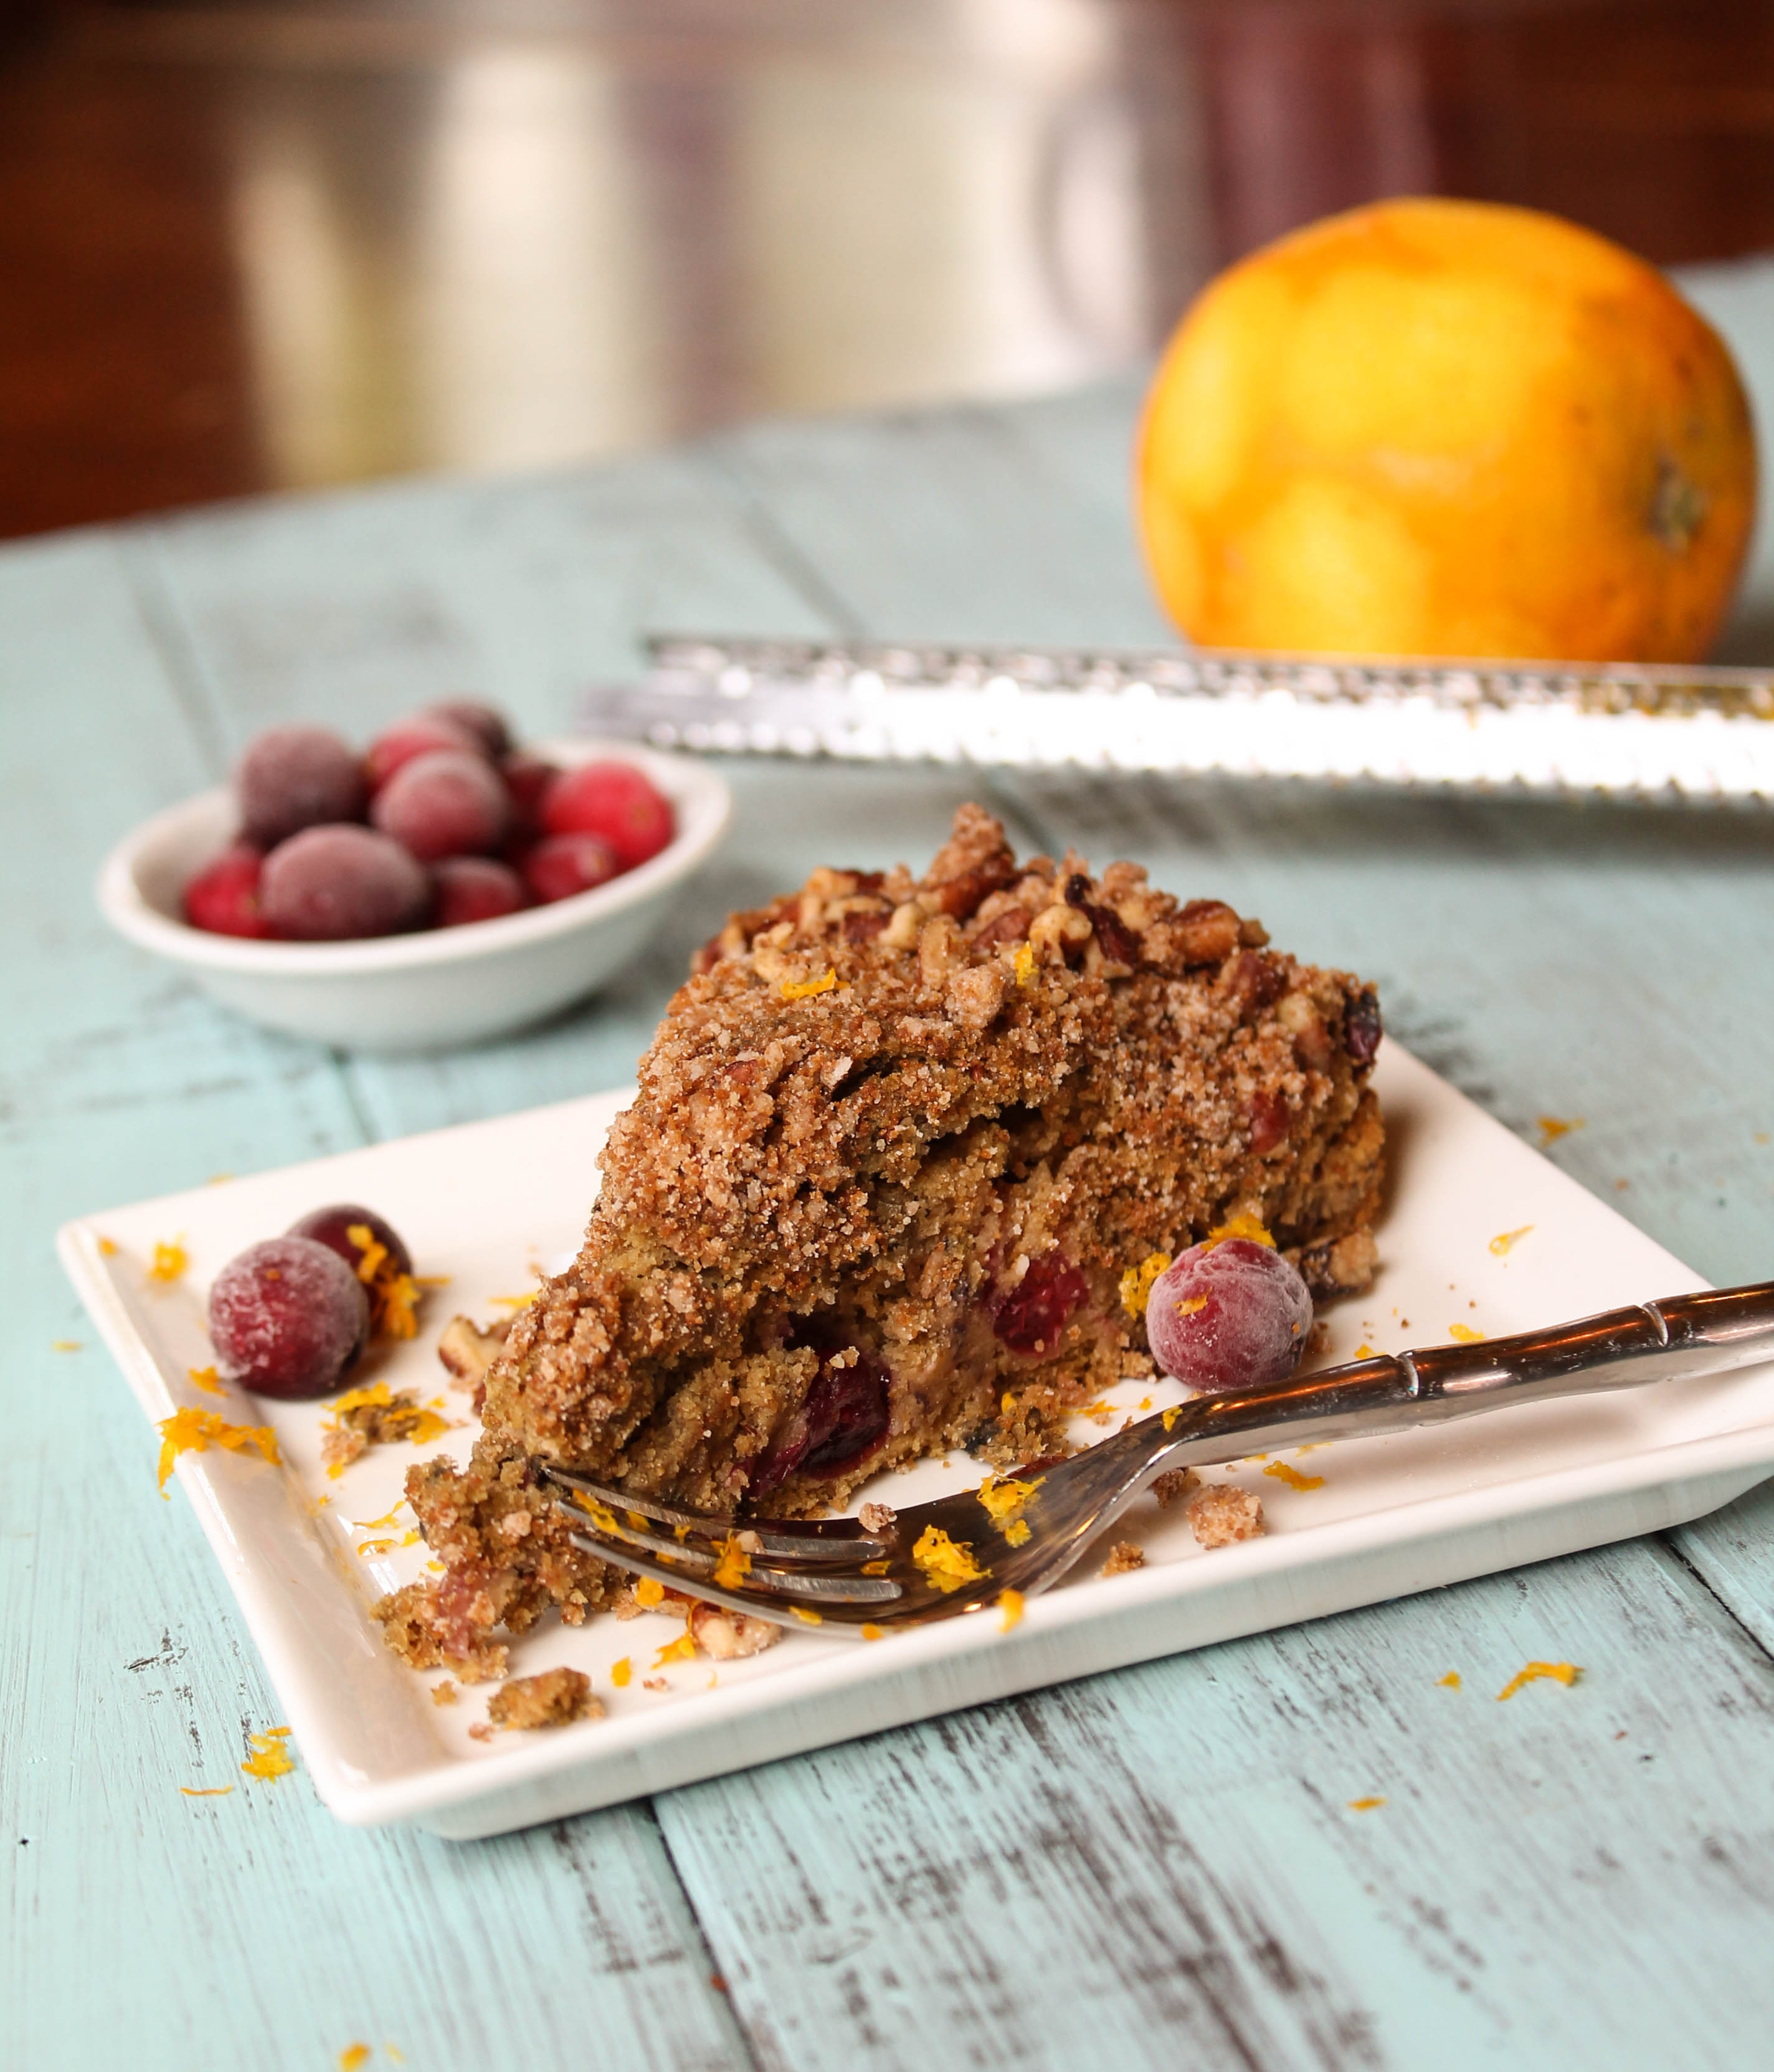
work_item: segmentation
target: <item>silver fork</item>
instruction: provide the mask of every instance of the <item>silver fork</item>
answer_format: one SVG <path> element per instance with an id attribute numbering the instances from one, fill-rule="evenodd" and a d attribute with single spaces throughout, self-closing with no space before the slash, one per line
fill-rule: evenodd
<path id="1" fill-rule="evenodd" d="M 990 1507 L 975 1490 L 908 1508 L 871 1531 L 854 1516 L 805 1521 L 718 1518 L 610 1488 L 551 1464 L 541 1464 L 573 1519 L 574 1544 L 624 1569 L 728 1609 L 846 1638 L 874 1638 L 889 1630 L 974 1613 L 1014 1593 L 1027 1597 L 1053 1585 L 1158 1475 L 1171 1468 L 1231 1462 L 1288 1444 L 1386 1433 L 1513 1405 L 1718 1372 L 1774 1357 L 1774 1281 L 1653 1301 L 1496 1341 L 1420 1349 L 1356 1362 L 1258 1389 L 1200 1396 L 1152 1416 L 1056 1465 L 1021 1471 L 993 1485 Z"/>

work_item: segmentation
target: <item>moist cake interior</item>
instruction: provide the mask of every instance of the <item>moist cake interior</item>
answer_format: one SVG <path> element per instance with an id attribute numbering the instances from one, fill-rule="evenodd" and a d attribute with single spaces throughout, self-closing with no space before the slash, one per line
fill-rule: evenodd
<path id="1" fill-rule="evenodd" d="M 1126 1372 L 1149 1371 L 1142 1320 L 1123 1276 L 1241 1215 L 1263 1223 L 1321 1297 L 1364 1288 L 1373 1275 L 1384 1130 L 1369 1079 L 1381 1032 L 1373 990 L 1272 948 L 1262 927 L 1215 899 L 1178 902 L 1126 863 L 1093 877 L 1080 857 L 1015 859 L 996 819 L 969 805 L 924 877 L 824 869 L 769 907 L 734 916 L 676 997 L 640 1067 L 639 1098 L 611 1128 L 599 1195 L 579 1256 L 523 1312 L 486 1378 L 483 1432 L 466 1470 L 438 1460 L 413 1470 L 408 1491 L 443 1574 L 379 1605 L 391 1643 L 414 1662 L 496 1675 L 505 1657 L 496 1630 L 521 1631 L 553 1602 L 574 1622 L 621 1595 L 627 1579 L 570 1544 L 533 1465 L 549 1459 L 615 1485 L 725 1514 L 807 1515 L 839 1503 L 882 1470 L 963 1446 L 1006 1464 L 1063 1452 L 1067 1416 Z"/>

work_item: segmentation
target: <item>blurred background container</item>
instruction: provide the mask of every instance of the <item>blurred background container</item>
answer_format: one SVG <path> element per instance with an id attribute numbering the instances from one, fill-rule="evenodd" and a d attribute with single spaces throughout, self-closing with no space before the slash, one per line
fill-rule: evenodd
<path id="1" fill-rule="evenodd" d="M 604 455 L 746 417 L 1009 395 L 1076 382 L 1150 355 L 1198 286 L 1230 258 L 1313 216 L 1389 193 L 1430 191 L 1526 203 L 1566 213 L 1666 264 L 1774 247 L 1774 5 L 1698 0 L 274 0 L 84 6 L 0 0 L 0 535 L 268 489 L 331 484 L 410 470 L 517 468 Z"/>

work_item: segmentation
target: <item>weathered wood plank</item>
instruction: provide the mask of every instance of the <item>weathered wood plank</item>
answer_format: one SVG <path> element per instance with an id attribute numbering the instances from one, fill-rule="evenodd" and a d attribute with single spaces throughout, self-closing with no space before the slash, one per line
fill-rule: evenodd
<path id="1" fill-rule="evenodd" d="M 1774 1998 L 1764 1958 L 1774 1906 L 1764 1860 L 1774 1831 L 1774 1667 L 1678 1564 L 1643 1544 L 1624 1557 L 1591 1556 L 1078 1684 L 697 1787 L 660 1801 L 662 1826 L 764 2062 L 787 2067 L 1117 2064 L 1212 2068 L 1641 2066 L 1755 2059 Z M 1574 1655 L 1585 1673 L 1574 1689 L 1537 1683 L 1500 1705 L 1496 1696 L 1526 1660 Z"/>
<path id="2" fill-rule="evenodd" d="M 152 2064 L 234 2057 L 315 2063 L 359 2035 L 436 2065 L 564 2058 L 590 2041 L 617 2062 L 738 2062 L 743 2050 L 655 1830 L 633 1811 L 474 1850 L 336 1831 L 296 1778 L 186 1803 L 171 1770 L 220 1779 L 267 1700 L 190 1521 L 151 1496 L 141 1433 L 106 1415 L 91 1457 L 121 1494 L 79 1556 L 43 1491 L 66 1443 L 68 1388 L 116 1401 L 97 1355 L 46 1350 L 80 1328 L 41 1248 L 54 1216 L 121 1195 L 614 1082 L 630 1069 L 689 947 L 722 912 L 840 854 L 870 862 L 927 853 L 963 779 L 747 768 L 736 842 L 622 988 L 537 1036 L 443 1060 L 349 1063 L 257 1036 L 130 962 L 48 860 L 68 827 L 58 780 L 99 722 L 109 740 L 79 839 L 96 849 L 148 804 L 179 795 L 270 716 L 327 716 L 356 731 L 447 688 L 499 697 L 531 729 L 560 722 L 587 676 L 629 668 L 646 625 L 1122 642 L 1162 636 L 1129 549 L 1124 479 L 1133 387 L 1002 412 L 757 430 L 689 453 L 535 483 L 401 487 L 193 519 L 129 536 L 123 556 L 163 658 L 154 663 L 101 540 L 0 557 L 0 680 L 66 706 L 0 775 L 43 869 L 10 921 L 24 1041 L 6 1116 L 14 1307 L 28 1343 L 18 1450 L 0 1458 L 5 1635 L 29 1634 L 31 1675 L 4 1679 L 4 1830 L 46 1850 L 6 1896 L 6 1959 L 38 2058 L 53 2062 L 67 2006 L 86 2008 L 97 2045 Z M 1688 1572 L 1643 1544 L 1142 1670 L 675 1795 L 660 1815 L 759 2057 L 785 2066 L 973 2062 L 1323 2064 L 1578 2062 L 1595 2037 L 1622 2064 L 1681 2062 L 1688 2041 L 1738 2062 L 1767 2016 L 1768 1665 Z M 1751 1101 L 1769 1080 L 1760 822 L 1057 781 L 999 786 L 1027 838 L 1143 856 L 1168 879 L 1237 898 L 1294 946 L 1370 972 L 1406 1040 L 1529 1134 L 1540 1112 L 1588 1119 L 1554 1154 L 1714 1277 L 1764 1271 L 1770 1160 Z M 1687 1556 L 1749 1629 L 1768 1638 L 1772 1516 L 1760 1498 L 1681 1536 Z M 1574 1692 L 1538 1685 L 1500 1708 L 1489 1693 L 1524 1659 L 1566 1654 L 1590 1671 Z M 504 1984 L 514 1951 L 550 1991 L 521 2000 Z"/>
<path id="3" fill-rule="evenodd" d="M 109 936 L 91 906 L 89 879 L 102 849 L 144 813 L 210 779 L 184 704 L 141 628 L 138 596 L 109 541 L 93 536 L 0 555 L 0 710 L 6 714 L 3 787 L 14 874 L 0 917 L 0 958 L 9 976 L 8 1038 L 0 1074 L 0 1296 L 9 1331 L 0 1482 L 0 1988 L 10 2063 L 331 2065 L 352 2041 L 393 2041 L 414 2063 L 442 2067 L 566 2062 L 593 2035 L 615 2062 L 742 2066 L 747 2057 L 653 1824 L 640 1808 L 462 1853 L 419 1835 L 355 1835 L 327 1816 L 300 1774 L 266 1782 L 241 1775 L 245 1733 L 278 1719 L 216 1567 L 181 1497 L 156 1497 L 154 1443 L 93 1338 L 49 1249 L 56 1223 L 97 1205 L 360 1142 L 351 1092 L 327 1053 L 264 1037 L 212 1007 Z M 510 1990 L 516 1962 L 574 1982 L 566 1996 Z M 179 1787 L 233 1787 L 221 1799 L 185 1799 Z"/>

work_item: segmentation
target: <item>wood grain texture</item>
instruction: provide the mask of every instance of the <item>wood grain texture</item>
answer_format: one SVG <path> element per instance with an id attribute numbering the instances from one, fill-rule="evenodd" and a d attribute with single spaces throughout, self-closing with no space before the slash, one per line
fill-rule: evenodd
<path id="1" fill-rule="evenodd" d="M 928 855 L 968 776 L 744 765 L 734 840 L 619 986 L 538 1032 L 437 1059 L 343 1059 L 237 1023 L 102 933 L 86 889 L 101 851 L 137 817 L 208 780 L 265 720 L 312 713 L 358 733 L 446 690 L 498 697 L 532 730 L 561 724 L 589 676 L 629 669 L 649 625 L 1130 641 L 1155 636 L 1121 505 L 1130 387 L 1011 409 L 755 430 L 596 473 L 308 500 L 0 553 L 0 771 L 20 891 L 0 912 L 10 997 L 0 1092 L 8 1446 L 0 1451 L 0 1994 L 29 2062 L 330 2064 L 348 2041 L 395 2042 L 416 2067 L 603 2061 L 622 2066 L 1541 2065 L 1755 2062 L 1774 2000 L 1767 1969 L 1774 1508 L 1764 1492 L 1664 1543 L 1641 1543 L 1084 1684 L 488 1845 L 337 1829 L 299 1776 L 258 1784 L 238 1775 L 243 1730 L 273 1723 L 270 1698 L 183 1502 L 154 1497 L 151 1442 L 99 1351 L 51 1349 L 88 1334 L 47 1254 L 54 1222 L 97 1204 L 619 1083 L 629 1074 L 689 950 L 725 912 L 829 861 Z M 1406 1041 L 1530 1139 L 1541 1113 L 1584 1120 L 1550 1155 L 1714 1278 L 1766 1273 L 1774 1207 L 1772 886 L 1762 820 L 1052 777 L 986 784 L 1024 844 L 1138 857 L 1183 891 L 1224 893 L 1301 950 L 1374 977 Z M 1527 1659 L 1580 1662 L 1583 1682 L 1493 1697 Z M 109 1496 L 76 1529 L 65 1495 L 71 1470 Z M 176 1788 L 238 1780 L 226 1799 L 184 1800 Z"/>
<path id="2" fill-rule="evenodd" d="M 661 1821 L 764 2063 L 787 2067 L 1121 2064 L 1212 2070 L 1742 2062 L 1765 1993 L 1762 1955 L 1774 1897 L 1765 1856 L 1774 1832 L 1774 1666 L 1679 1563 L 1640 1543 L 1072 1685 L 679 1792 L 661 1803 Z M 1527 1659 L 1570 1658 L 1584 1671 L 1574 1688 L 1542 1681 L 1500 1704 L 1496 1696 Z"/>
<path id="3" fill-rule="evenodd" d="M 264 1036 L 224 1015 L 107 935 L 89 902 L 91 870 L 119 829 L 212 777 L 188 717 L 200 686 L 174 684 L 145 632 L 138 593 L 113 544 L 94 538 L 13 551 L 0 561 L 0 711 L 6 713 L 5 808 L 16 870 L 0 921 L 0 959 L 10 981 L 0 1137 L 0 1296 L 8 1322 L 0 1492 L 0 1981 L 7 2063 L 331 2066 L 353 2040 L 392 2041 L 415 2066 L 473 2068 L 567 2062 L 593 2034 L 611 2062 L 710 2068 L 747 2059 L 650 1815 L 642 1807 L 460 1852 L 420 1834 L 359 1835 L 336 1825 L 299 1773 L 268 1782 L 241 1774 L 246 1734 L 279 1718 L 216 1567 L 180 1495 L 156 1497 L 154 1437 L 134 1412 L 55 1264 L 49 1242 L 59 1221 L 95 1207 L 346 1147 L 364 1139 L 352 1087 L 328 1052 Z M 574 1984 L 570 1998 L 508 1990 L 513 1955 Z M 224 1798 L 186 1799 L 179 1787 L 233 1787 Z"/>

